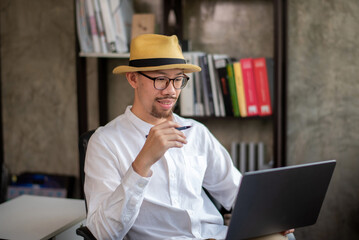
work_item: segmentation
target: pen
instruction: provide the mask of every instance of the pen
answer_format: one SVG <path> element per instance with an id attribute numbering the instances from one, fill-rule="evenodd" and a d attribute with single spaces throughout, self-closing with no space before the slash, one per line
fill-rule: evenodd
<path id="1" fill-rule="evenodd" d="M 189 125 L 191 126 L 185 126 L 174 128 L 181 131 L 184 130 L 191 128 L 193 126 Z M 149 135 L 146 135 L 146 139 L 148 136 Z"/>

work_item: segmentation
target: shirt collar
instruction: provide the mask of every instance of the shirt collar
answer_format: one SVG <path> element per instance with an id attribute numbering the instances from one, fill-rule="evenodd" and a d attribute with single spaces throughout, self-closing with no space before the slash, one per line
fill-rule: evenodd
<path id="1" fill-rule="evenodd" d="M 153 125 L 148 123 L 144 121 L 139 118 L 131 111 L 132 105 L 126 107 L 125 115 L 133 125 L 133 126 L 141 132 L 145 134 L 144 135 L 148 134 L 148 133 L 153 126 Z"/>

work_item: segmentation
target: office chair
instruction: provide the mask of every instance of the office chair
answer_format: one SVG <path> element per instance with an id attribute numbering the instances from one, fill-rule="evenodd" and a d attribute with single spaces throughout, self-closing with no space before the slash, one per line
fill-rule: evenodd
<path id="1" fill-rule="evenodd" d="M 88 142 L 90 138 L 95 131 L 96 130 L 90 130 L 90 131 L 83 133 L 79 138 L 79 143 L 78 148 L 79 146 L 79 157 L 80 181 L 81 197 L 86 200 L 85 201 L 86 212 L 87 214 L 87 208 L 86 199 L 84 195 L 84 178 L 85 180 L 84 166 L 86 153 Z M 85 240 L 96 240 L 96 239 L 91 232 L 87 227 L 88 226 L 82 226 L 76 229 L 76 234 L 83 237 L 84 239 Z"/>
<path id="2" fill-rule="evenodd" d="M 79 161 L 80 165 L 79 167 L 80 171 L 80 175 L 81 187 L 80 185 L 82 197 L 85 199 L 85 203 L 86 203 L 86 199 L 84 195 L 84 178 L 85 180 L 84 166 L 86 153 L 88 142 L 90 138 L 95 131 L 96 130 L 90 130 L 90 131 L 83 133 L 79 138 L 79 152 L 80 157 Z M 87 227 L 88 226 L 82 226 L 76 229 L 76 234 L 83 237 L 84 239 L 85 240 L 96 240 L 96 239 L 91 232 Z M 295 238 L 294 234 L 288 234 L 288 240 L 295 240 Z M 220 209 L 220 206 L 216 200 L 214 199 L 209 195 L 211 199 L 215 203 L 216 207 Z M 87 212 L 87 204 L 85 204 L 86 208 L 86 214 Z"/>

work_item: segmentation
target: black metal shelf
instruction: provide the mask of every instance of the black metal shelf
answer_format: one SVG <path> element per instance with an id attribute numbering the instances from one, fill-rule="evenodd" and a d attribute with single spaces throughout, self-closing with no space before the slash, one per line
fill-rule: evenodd
<path id="1" fill-rule="evenodd" d="M 286 26 L 287 20 L 287 0 L 273 0 L 274 16 L 274 61 L 275 65 L 274 74 L 275 78 L 274 85 L 274 92 L 273 115 L 269 117 L 239 118 L 232 117 L 218 118 L 219 119 L 247 120 L 254 119 L 269 119 L 273 120 L 273 159 L 275 160 L 274 167 L 286 166 L 286 129 L 287 125 L 286 120 L 286 84 L 287 68 L 286 64 L 287 48 Z M 76 59 L 77 81 L 78 113 L 78 122 L 79 136 L 88 130 L 87 109 L 87 87 L 86 64 L 86 57 L 92 57 L 97 58 L 98 66 L 98 72 L 99 120 L 101 126 L 108 122 L 107 82 L 107 60 L 113 58 L 125 58 L 129 56 L 128 53 L 122 54 L 99 55 L 97 54 L 80 54 L 78 40 L 76 35 Z M 182 37 L 182 9 L 178 9 L 183 5 L 181 0 L 175 0 L 171 1 L 163 1 L 163 34 L 172 34 L 174 30 L 181 41 Z M 176 29 L 170 29 L 168 25 L 168 15 L 172 8 L 175 13 L 180 23 L 176 25 Z M 218 117 L 198 117 L 194 116 L 194 118 L 200 121 L 207 121 Z"/>

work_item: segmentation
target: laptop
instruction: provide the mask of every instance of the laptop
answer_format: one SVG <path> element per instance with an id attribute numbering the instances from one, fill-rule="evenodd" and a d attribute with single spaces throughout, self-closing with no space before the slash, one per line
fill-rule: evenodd
<path id="1" fill-rule="evenodd" d="M 316 223 L 325 196 L 336 164 L 335 160 L 320 162 L 270 169 L 244 173 L 239 189 L 235 205 L 228 230 L 226 240 L 234 240 L 251 238 L 281 232 L 289 229 L 302 227 L 312 225 Z"/>

